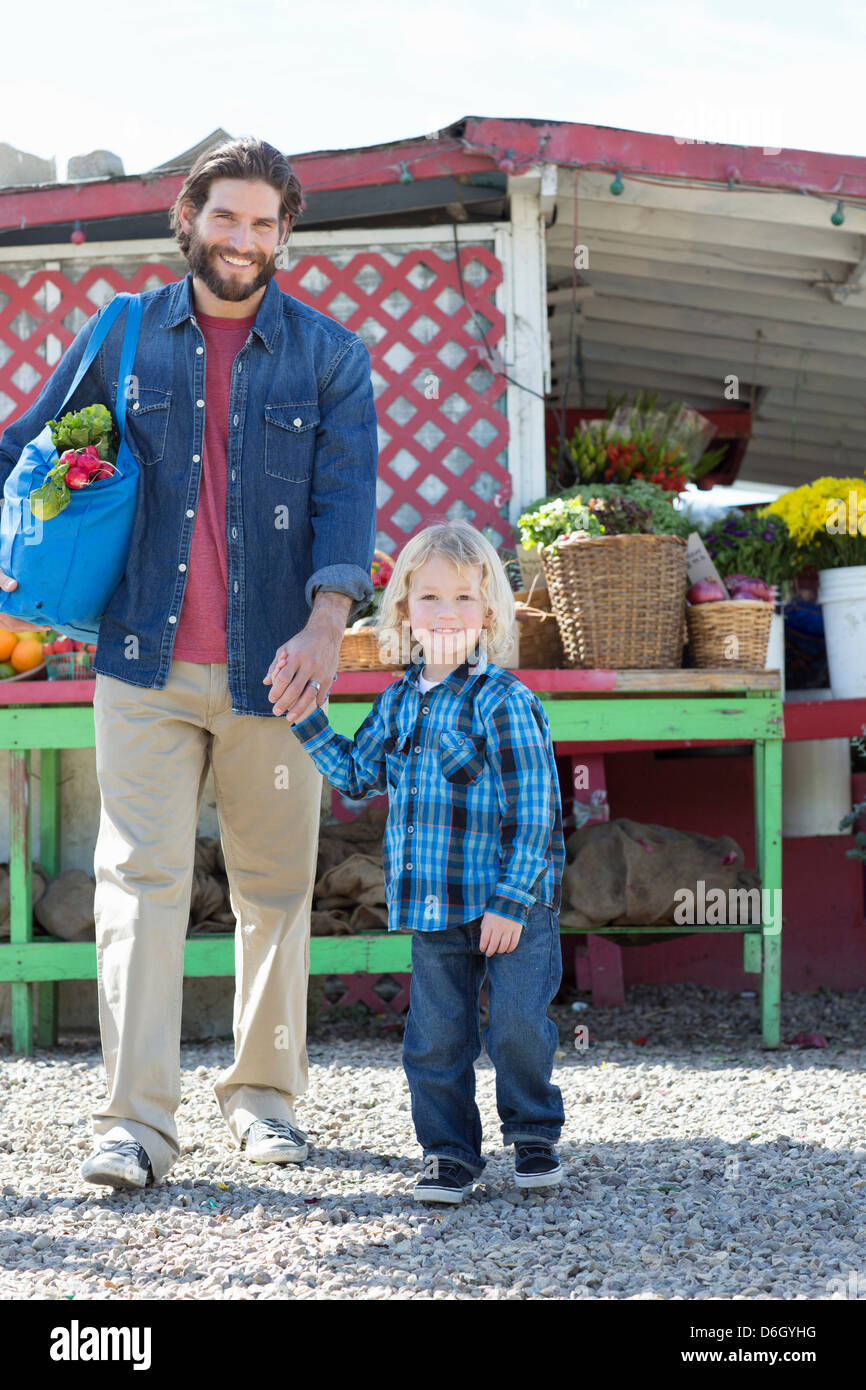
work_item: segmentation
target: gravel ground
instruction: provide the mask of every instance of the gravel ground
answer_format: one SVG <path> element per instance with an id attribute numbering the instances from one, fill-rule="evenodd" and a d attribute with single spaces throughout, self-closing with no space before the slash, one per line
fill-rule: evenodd
<path id="1" fill-rule="evenodd" d="M 492 1066 L 485 1054 L 478 1062 L 478 1091 L 490 1162 L 473 1195 L 456 1209 L 427 1208 L 411 1200 L 420 1165 L 400 1059 L 401 1025 L 380 1017 L 327 1018 L 310 1037 L 310 1089 L 297 1114 L 315 1146 L 304 1166 L 253 1166 L 230 1143 L 210 1088 L 232 1047 L 228 1040 L 184 1045 L 180 1159 L 164 1184 L 141 1194 L 119 1194 L 81 1182 L 77 1166 L 91 1149 L 89 1111 L 104 1099 L 101 1054 L 94 1040 L 71 1040 L 27 1060 L 0 1049 L 3 1124 L 0 1137 L 0 1298 L 235 1299 L 866 1299 L 866 1078 L 863 1073 L 866 993 L 783 996 L 784 1039 L 802 1031 L 823 1033 L 827 1048 L 762 1050 L 756 1000 L 679 985 L 636 987 L 625 1010 L 553 1008 L 562 1043 L 554 1074 L 565 1100 L 566 1124 L 560 1148 L 567 1180 L 548 1194 L 520 1194 L 511 1181 L 511 1151 L 500 1148 Z M 574 1026 L 587 1026 L 590 1046 L 575 1050 Z"/>

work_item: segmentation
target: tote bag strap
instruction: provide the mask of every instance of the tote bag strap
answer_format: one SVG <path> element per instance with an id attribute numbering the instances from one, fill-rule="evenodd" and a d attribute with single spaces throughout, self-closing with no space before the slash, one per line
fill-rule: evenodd
<path id="1" fill-rule="evenodd" d="M 131 393 L 127 388 L 127 383 L 131 382 L 134 361 L 142 316 L 142 301 L 139 295 L 124 296 L 129 302 L 120 359 L 115 407 L 115 413 L 120 439 L 124 437 L 127 401 Z"/>
<path id="2" fill-rule="evenodd" d="M 122 310 L 126 301 L 134 297 L 122 293 L 115 296 L 104 311 L 87 344 L 79 366 L 63 400 L 57 410 L 55 416 L 59 419 L 63 409 L 77 388 L 95 358 L 98 351 L 105 339 L 111 326 Z"/>

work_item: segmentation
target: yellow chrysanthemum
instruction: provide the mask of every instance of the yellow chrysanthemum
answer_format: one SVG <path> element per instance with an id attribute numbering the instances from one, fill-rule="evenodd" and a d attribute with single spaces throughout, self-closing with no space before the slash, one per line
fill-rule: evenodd
<path id="1" fill-rule="evenodd" d="M 810 484 L 785 493 L 762 510 L 762 514 L 779 516 L 786 524 L 797 547 L 806 547 L 817 534 L 828 531 L 828 523 L 838 523 L 839 517 L 852 512 L 856 519 L 866 514 L 866 478 L 845 478 L 823 477 Z"/>

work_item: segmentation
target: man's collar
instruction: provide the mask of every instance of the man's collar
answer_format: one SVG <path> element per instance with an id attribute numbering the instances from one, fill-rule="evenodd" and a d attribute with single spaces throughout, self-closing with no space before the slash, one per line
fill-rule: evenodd
<path id="1" fill-rule="evenodd" d="M 252 331 L 257 333 L 269 351 L 274 352 L 282 318 L 281 293 L 273 277 L 268 283 L 258 309 Z M 193 315 L 195 307 L 192 286 L 193 274 L 189 270 L 185 277 L 172 286 L 166 316 L 161 327 L 172 328 Z"/>
<path id="2" fill-rule="evenodd" d="M 471 663 L 467 660 L 450 673 L 441 683 L 448 686 L 455 693 L 459 693 L 474 679 L 485 672 L 489 664 L 485 649 L 478 654 L 477 662 Z M 422 655 L 421 660 L 412 664 L 405 673 L 403 679 L 406 684 L 418 687 L 418 678 L 424 667 L 425 663 Z"/>

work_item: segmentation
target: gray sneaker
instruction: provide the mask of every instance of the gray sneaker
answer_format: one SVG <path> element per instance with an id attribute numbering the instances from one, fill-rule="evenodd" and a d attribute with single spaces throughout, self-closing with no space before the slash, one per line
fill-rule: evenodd
<path id="1" fill-rule="evenodd" d="M 80 1167 L 81 1178 L 89 1182 L 106 1185 L 116 1188 L 127 1188 L 140 1189 L 153 1182 L 153 1172 L 147 1153 L 135 1140 L 111 1140 L 103 1143 Z"/>
<path id="2" fill-rule="evenodd" d="M 252 1162 L 269 1163 L 303 1162 L 308 1156 L 308 1145 L 304 1134 L 286 1122 L 274 1119 L 253 1122 L 244 1133 L 241 1145 Z"/>

